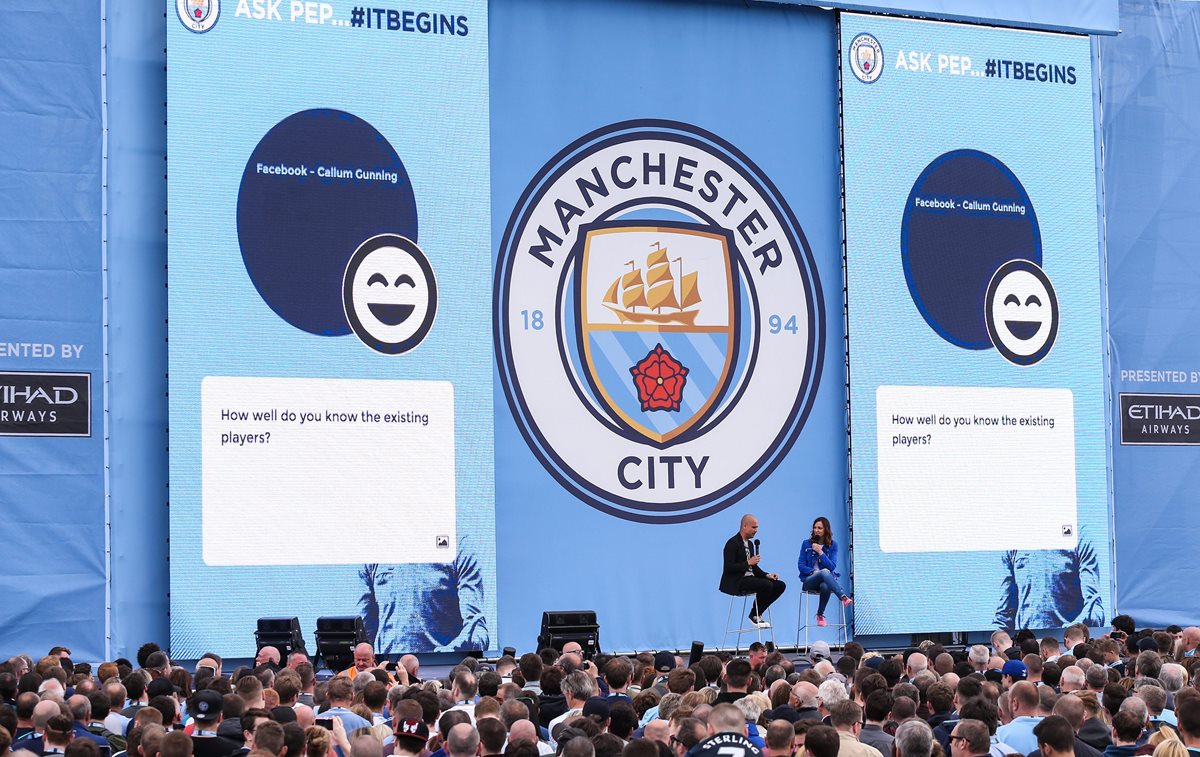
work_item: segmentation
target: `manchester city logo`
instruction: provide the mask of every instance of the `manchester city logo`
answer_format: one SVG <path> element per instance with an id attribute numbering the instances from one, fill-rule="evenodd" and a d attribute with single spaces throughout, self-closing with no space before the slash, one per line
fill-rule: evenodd
<path id="1" fill-rule="evenodd" d="M 220 0 L 176 0 L 176 6 L 177 14 L 182 24 L 191 31 L 197 33 L 203 33 L 208 31 L 217 23 L 220 12 Z"/>
<path id="2" fill-rule="evenodd" d="M 552 158 L 528 185 L 508 223 L 496 265 L 496 353 L 502 383 L 519 429 L 546 469 L 578 498 L 605 512 L 637 522 L 679 522 L 701 518 L 726 508 L 754 489 L 780 462 L 802 429 L 816 393 L 824 341 L 824 313 L 815 264 L 797 220 L 770 180 L 739 150 L 715 135 L 681 122 L 645 120 L 617 123 L 584 136 Z"/>
<path id="3" fill-rule="evenodd" d="M 849 62 L 853 73 L 859 80 L 865 83 L 871 83 L 879 79 L 883 71 L 883 53 L 881 45 L 875 37 L 868 33 L 861 33 L 853 38 L 849 47 Z"/>

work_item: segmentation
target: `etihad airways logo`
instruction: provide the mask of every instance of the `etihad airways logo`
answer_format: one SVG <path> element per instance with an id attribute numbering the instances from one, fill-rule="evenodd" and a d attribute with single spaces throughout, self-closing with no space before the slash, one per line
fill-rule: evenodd
<path id="1" fill-rule="evenodd" d="M 0 372 L 0 436 L 91 436 L 90 373 L 46 373 Z"/>

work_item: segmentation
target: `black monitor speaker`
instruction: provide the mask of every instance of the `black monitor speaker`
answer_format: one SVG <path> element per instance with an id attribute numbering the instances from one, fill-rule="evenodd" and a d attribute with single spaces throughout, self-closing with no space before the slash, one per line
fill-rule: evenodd
<path id="1" fill-rule="evenodd" d="M 541 630 L 537 642 L 539 648 L 551 648 L 561 651 L 566 644 L 573 641 L 580 644 L 585 658 L 589 659 L 600 652 L 599 637 L 599 628 L 594 610 L 570 610 L 568 611 L 547 611 L 542 614 Z"/>
<path id="2" fill-rule="evenodd" d="M 316 631 L 316 640 L 319 654 L 329 669 L 335 673 L 349 667 L 353 662 L 354 646 L 368 641 L 364 628 L 362 618 L 357 616 L 318 617 Z"/>
<path id="3" fill-rule="evenodd" d="M 255 634 L 256 653 L 268 646 L 276 648 L 280 653 L 281 664 L 285 664 L 289 655 L 296 651 L 306 651 L 298 617 L 258 618 Z"/>

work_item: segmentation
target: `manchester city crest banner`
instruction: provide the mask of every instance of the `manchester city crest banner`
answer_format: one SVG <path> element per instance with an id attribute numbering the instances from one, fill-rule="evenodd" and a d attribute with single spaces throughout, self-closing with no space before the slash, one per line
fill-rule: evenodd
<path id="1" fill-rule="evenodd" d="M 358 616 L 379 654 L 497 648 L 492 469 L 492 395 L 489 233 L 487 5 L 483 0 L 435 0 L 415 9 L 382 0 L 373 4 L 172 0 L 168 4 L 169 323 L 172 654 L 185 659 L 210 651 L 239 656 L 259 616 L 298 616 L 307 635 L 321 616 Z M 217 585 L 228 600 L 217 618 L 197 587 Z"/>
<path id="2" fill-rule="evenodd" d="M 630 3 L 614 14 L 610 3 L 521 0 L 492 6 L 494 316 L 497 376 L 497 520 L 503 624 L 513 644 L 525 644 L 537 634 L 535 609 L 513 597 L 538 596 L 596 609 L 606 649 L 682 646 L 696 638 L 720 644 L 727 597 L 718 592 L 723 546 L 746 512 L 758 516 L 764 569 L 793 584 L 800 543 L 814 517 L 827 514 L 845 540 L 845 464 L 836 125 L 831 17 L 808 9 L 717 4 Z M 772 608 L 778 618 L 796 617 L 798 590 Z M 630 599 L 649 582 L 655 586 L 652 612 Z M 550 539 L 553 570 L 533 534 Z"/>

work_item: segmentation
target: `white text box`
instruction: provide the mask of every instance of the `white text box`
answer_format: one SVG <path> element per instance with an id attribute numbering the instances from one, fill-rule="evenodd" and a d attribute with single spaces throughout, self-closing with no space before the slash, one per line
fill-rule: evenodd
<path id="1" fill-rule="evenodd" d="M 886 552 L 927 552 L 1074 548 L 1077 536 L 1075 457 L 1072 391 L 1064 389 L 880 386 L 876 391 L 880 549 Z"/>
<path id="2" fill-rule="evenodd" d="M 455 457 L 453 386 L 449 382 L 431 381 L 231 377 L 208 376 L 202 380 L 202 517 L 204 561 L 210 565 L 248 565 L 452 562 L 456 548 Z"/>

